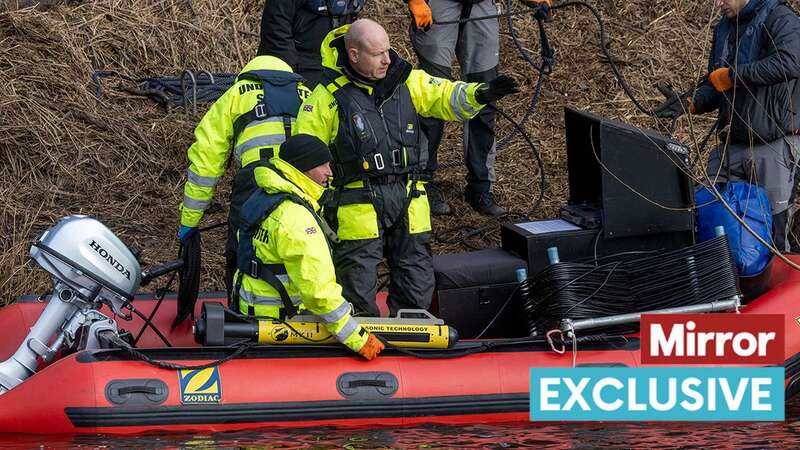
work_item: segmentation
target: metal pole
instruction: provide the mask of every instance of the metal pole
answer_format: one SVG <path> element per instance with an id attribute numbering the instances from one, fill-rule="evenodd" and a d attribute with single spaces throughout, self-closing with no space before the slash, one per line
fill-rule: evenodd
<path id="1" fill-rule="evenodd" d="M 563 332 L 584 330 L 602 327 L 639 322 L 642 314 L 676 314 L 699 313 L 718 312 L 734 310 L 738 310 L 741 304 L 739 295 L 730 299 L 695 305 L 678 307 L 658 310 L 632 313 L 605 317 L 573 321 L 569 319 L 562 320 L 561 328 Z"/>

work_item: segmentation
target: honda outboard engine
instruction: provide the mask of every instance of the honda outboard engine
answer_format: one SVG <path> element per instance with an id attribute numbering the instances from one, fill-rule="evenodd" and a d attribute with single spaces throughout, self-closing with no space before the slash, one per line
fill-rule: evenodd
<path id="1" fill-rule="evenodd" d="M 130 249 L 105 226 L 96 219 L 86 216 L 75 215 L 67 217 L 45 232 L 32 244 L 30 256 L 53 277 L 53 289 L 47 306 L 15 354 L 0 365 L 0 395 L 22 382 L 35 372 L 40 357 L 49 362 L 63 345 L 72 346 L 75 342 L 78 330 L 86 325 L 88 331 L 81 333 L 82 345 L 86 348 L 100 348 L 96 335 L 103 330 L 117 333 L 116 322 L 98 311 L 104 303 L 117 315 L 130 320 L 126 311 L 142 280 L 142 273 L 139 262 Z"/>

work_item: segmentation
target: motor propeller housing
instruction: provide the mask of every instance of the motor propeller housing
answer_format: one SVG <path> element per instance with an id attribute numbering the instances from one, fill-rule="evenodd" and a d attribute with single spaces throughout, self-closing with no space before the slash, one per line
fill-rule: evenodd
<path id="1" fill-rule="evenodd" d="M 64 218 L 51 228 L 46 231 L 34 242 L 30 253 L 32 258 L 57 280 L 75 290 L 78 296 L 87 301 L 92 302 L 100 301 L 109 304 L 116 314 L 121 314 L 122 307 L 132 300 L 141 282 L 142 272 L 139 262 L 129 248 L 103 224 L 95 218 L 81 215 L 72 215 Z"/>

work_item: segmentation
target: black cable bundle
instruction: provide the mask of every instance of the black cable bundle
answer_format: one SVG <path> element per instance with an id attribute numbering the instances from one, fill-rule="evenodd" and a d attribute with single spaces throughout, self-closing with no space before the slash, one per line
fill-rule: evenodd
<path id="1" fill-rule="evenodd" d="M 197 232 L 190 235 L 182 245 L 180 251 L 180 256 L 184 263 L 179 273 L 179 287 L 177 297 L 177 309 L 176 316 L 172 324 L 172 329 L 189 317 L 194 318 L 194 312 L 199 292 L 202 247 L 200 233 Z"/>
<path id="2" fill-rule="evenodd" d="M 172 107 L 183 106 L 187 111 L 190 104 L 195 115 L 197 103 L 209 103 L 215 101 L 236 82 L 237 73 L 213 73 L 203 70 L 195 72 L 186 69 L 180 76 L 168 77 L 155 77 L 133 78 L 115 71 L 95 71 L 91 77 L 95 85 L 95 97 L 100 98 L 102 94 L 101 78 L 110 77 L 117 77 L 135 84 L 130 86 L 123 86 L 122 90 L 131 94 L 148 97 L 168 110 Z"/>
<path id="3" fill-rule="evenodd" d="M 524 309 L 527 314 L 529 333 L 540 335 L 560 326 L 563 319 L 579 320 L 699 304 L 726 299 L 739 295 L 735 268 L 726 236 L 720 237 L 689 247 L 642 258 L 623 260 L 618 259 L 601 265 L 567 262 L 553 264 L 529 280 L 528 294 L 524 300 Z"/>

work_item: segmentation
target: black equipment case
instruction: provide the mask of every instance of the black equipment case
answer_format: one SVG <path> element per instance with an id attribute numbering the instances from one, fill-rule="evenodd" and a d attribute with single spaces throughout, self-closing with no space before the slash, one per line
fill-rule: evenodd
<path id="1" fill-rule="evenodd" d="M 470 252 L 433 256 L 433 263 L 436 281 L 435 296 L 432 311 L 435 315 L 457 329 L 461 338 L 474 338 L 485 328 L 507 301 L 507 305 L 495 322 L 482 337 L 489 338 L 525 336 L 525 322 L 521 313 L 521 298 L 518 293 L 514 293 L 517 286 L 516 269 L 526 268 L 526 261 L 498 248 Z"/>
<path id="2" fill-rule="evenodd" d="M 565 108 L 566 145 L 568 162 L 570 200 L 560 216 L 578 225 L 569 230 L 550 232 L 529 232 L 538 227 L 536 222 L 524 224 L 504 224 L 501 230 L 501 247 L 526 260 L 531 276 L 548 265 L 546 248 L 557 247 L 562 261 L 572 261 L 582 258 L 595 258 L 618 253 L 654 250 L 670 250 L 694 244 L 692 201 L 693 195 L 691 182 L 685 171 L 688 164 L 688 148 L 674 141 L 651 131 L 640 129 L 583 111 Z"/>

